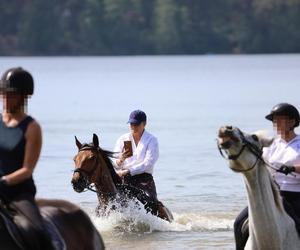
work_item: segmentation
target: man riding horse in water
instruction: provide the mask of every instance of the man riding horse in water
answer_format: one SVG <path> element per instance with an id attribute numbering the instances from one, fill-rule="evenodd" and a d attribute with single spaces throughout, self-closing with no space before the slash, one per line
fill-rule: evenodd
<path id="1" fill-rule="evenodd" d="M 151 134 L 145 130 L 147 119 L 146 114 L 140 110 L 135 110 L 130 114 L 128 122 L 130 125 L 130 132 L 123 135 L 118 139 L 113 152 L 120 152 L 116 160 L 115 158 L 116 171 L 119 176 L 124 179 L 125 184 L 133 186 L 143 190 L 149 195 L 152 200 L 157 200 L 156 186 L 152 175 L 153 173 L 154 166 L 159 156 L 158 140 Z M 124 142 L 129 142 L 129 148 L 124 146 Z"/>
<path id="2" fill-rule="evenodd" d="M 131 132 L 120 137 L 117 142 L 113 153 L 102 149 L 99 144 L 99 138 L 95 133 L 93 136 L 93 142 L 82 144 L 75 136 L 75 141 L 79 152 L 74 156 L 75 169 L 72 178 L 72 184 L 75 191 L 80 193 L 87 189 L 96 192 L 99 200 L 99 207 L 104 213 L 109 209 L 115 209 L 115 206 L 110 207 L 106 206 L 112 201 L 115 201 L 126 207 L 126 201 L 133 199 L 138 199 L 147 211 L 160 218 L 170 222 L 174 219 L 171 213 L 157 198 L 156 187 L 152 176 L 154 165 L 159 156 L 158 143 L 155 137 L 145 130 L 146 122 L 146 115 L 143 111 L 135 110 L 130 115 L 128 123 L 130 123 Z"/>

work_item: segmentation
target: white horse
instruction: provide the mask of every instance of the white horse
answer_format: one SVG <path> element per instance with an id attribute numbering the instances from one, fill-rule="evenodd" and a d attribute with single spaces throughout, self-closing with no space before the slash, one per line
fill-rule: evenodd
<path id="1" fill-rule="evenodd" d="M 265 163 L 261 157 L 262 147 L 266 147 L 270 145 L 272 140 L 264 138 L 262 135 L 256 134 L 251 135 L 242 133 L 239 129 L 231 126 L 228 126 L 219 128 L 218 143 L 220 152 L 225 151 L 229 161 L 229 165 L 232 170 L 243 174 L 248 196 L 249 220 L 249 237 L 245 247 L 248 250 L 300 250 L 300 240 L 296 230 L 294 221 L 285 211 L 279 191 L 267 167 L 271 167 Z"/>

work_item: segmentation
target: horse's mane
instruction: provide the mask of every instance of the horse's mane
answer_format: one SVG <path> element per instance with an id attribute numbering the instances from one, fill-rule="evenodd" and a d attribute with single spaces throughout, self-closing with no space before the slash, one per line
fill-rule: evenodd
<path id="1" fill-rule="evenodd" d="M 114 152 L 102 149 L 99 147 L 100 150 L 99 151 L 103 158 L 109 170 L 114 183 L 116 184 L 120 184 L 121 183 L 121 179 L 120 178 L 115 171 L 111 158 L 115 158 L 115 154 Z"/>
<path id="2" fill-rule="evenodd" d="M 107 166 L 109 170 L 114 183 L 116 184 L 120 184 L 121 183 L 121 179 L 116 173 L 114 169 L 113 163 L 111 159 L 111 158 L 115 158 L 115 154 L 114 152 L 102 149 L 99 145 L 97 149 L 93 143 L 84 143 L 81 148 L 87 148 L 94 149 L 98 150 L 98 151 L 101 155 Z"/>

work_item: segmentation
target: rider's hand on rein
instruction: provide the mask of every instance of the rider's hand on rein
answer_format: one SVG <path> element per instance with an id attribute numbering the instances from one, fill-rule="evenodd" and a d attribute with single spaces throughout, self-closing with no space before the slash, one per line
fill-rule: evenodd
<path id="1" fill-rule="evenodd" d="M 117 173 L 119 176 L 120 177 L 122 178 L 123 177 L 129 174 L 131 172 L 127 169 L 124 170 L 123 168 L 122 170 L 118 170 Z"/>
<path id="2" fill-rule="evenodd" d="M 276 171 L 282 173 L 286 175 L 291 174 L 289 173 L 295 172 L 295 168 L 296 167 L 292 166 L 283 165 Z"/>

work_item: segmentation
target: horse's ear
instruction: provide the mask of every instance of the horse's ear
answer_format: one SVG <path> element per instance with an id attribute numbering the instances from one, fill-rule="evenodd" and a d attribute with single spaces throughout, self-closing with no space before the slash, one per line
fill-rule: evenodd
<path id="1" fill-rule="evenodd" d="M 94 147 L 98 148 L 99 146 L 99 140 L 97 135 L 95 134 L 93 134 L 93 143 Z"/>
<path id="2" fill-rule="evenodd" d="M 79 140 L 78 140 L 76 136 L 75 137 L 75 141 L 78 148 L 79 150 L 82 146 L 82 145 Z"/>

